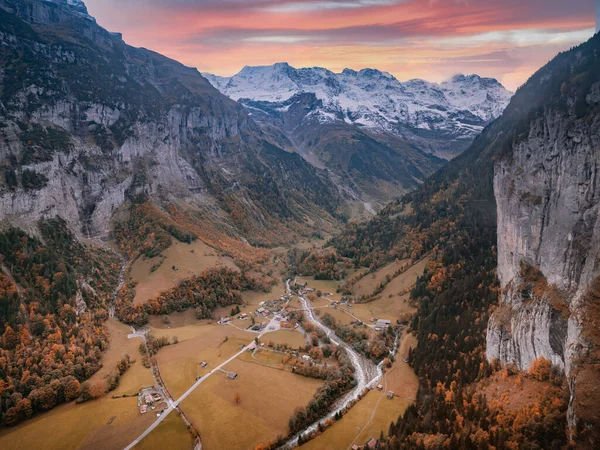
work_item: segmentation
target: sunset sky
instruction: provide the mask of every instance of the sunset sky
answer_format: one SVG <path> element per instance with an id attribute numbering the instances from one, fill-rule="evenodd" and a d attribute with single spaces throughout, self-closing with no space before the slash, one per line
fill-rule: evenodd
<path id="1" fill-rule="evenodd" d="M 84 0 L 91 14 L 108 30 L 122 32 L 126 42 L 132 45 L 152 49 L 200 70 L 222 75 L 233 75 L 246 65 L 263 65 L 286 61 L 296 67 L 322 66 L 337 72 L 345 68 L 359 69 L 369 67 L 391 72 L 400 80 L 422 78 L 433 81 L 442 81 L 457 73 L 475 73 L 496 78 L 513 90 L 556 54 L 590 38 L 595 30 L 595 0 Z"/>

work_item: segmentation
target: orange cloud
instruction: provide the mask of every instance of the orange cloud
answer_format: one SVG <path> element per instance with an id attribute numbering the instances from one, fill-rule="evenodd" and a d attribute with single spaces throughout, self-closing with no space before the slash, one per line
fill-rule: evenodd
<path id="1" fill-rule="evenodd" d="M 594 0 L 581 0 L 566 2 L 559 0 L 320 0 L 195 0 L 86 0 L 89 10 L 108 29 L 122 32 L 126 41 L 133 45 L 147 47 L 192 66 L 218 74 L 231 75 L 246 65 L 259 65 L 285 61 L 295 66 L 322 66 L 333 69 L 373 67 L 391 72 L 401 80 L 416 77 L 435 80 L 461 72 L 496 77 L 513 89 L 525 81 L 527 77 L 559 51 L 564 50 L 590 37 L 594 28 Z"/>

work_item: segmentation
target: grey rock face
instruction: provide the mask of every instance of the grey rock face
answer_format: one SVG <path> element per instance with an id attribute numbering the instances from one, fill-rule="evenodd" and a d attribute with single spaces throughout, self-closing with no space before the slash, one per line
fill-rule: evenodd
<path id="1" fill-rule="evenodd" d="M 335 211 L 339 204 L 339 194 L 326 175 L 313 169 L 298 156 L 271 145 L 244 108 L 218 92 L 197 71 L 150 51 L 127 46 L 118 35 L 106 31 L 87 17 L 84 4 L 78 0 L 0 0 L 0 33 L 0 162 L 4 171 L 0 179 L 0 220 L 8 220 L 30 230 L 39 219 L 61 216 L 73 231 L 88 236 L 106 236 L 115 211 L 127 200 L 145 194 L 158 204 L 182 202 L 211 216 L 226 217 L 233 201 L 245 212 L 243 225 L 231 218 L 229 226 L 242 232 L 291 219 L 302 220 L 306 214 L 330 218 L 328 211 Z M 27 64 L 23 63 L 22 54 L 27 54 Z M 33 176 L 36 183 L 26 183 Z"/>
<path id="2" fill-rule="evenodd" d="M 544 357 L 569 374 L 575 358 L 585 346 L 580 337 L 582 299 L 590 284 L 600 271 L 600 115 L 596 114 L 581 120 L 550 108 L 532 123 L 526 137 L 513 147 L 512 156 L 497 163 L 495 170 L 495 190 L 498 209 L 498 274 L 503 291 L 500 308 L 489 321 L 487 359 L 497 358 L 504 363 L 515 363 L 520 369 L 527 369 L 536 358 Z M 559 312 L 549 299 L 522 292 L 521 265 L 524 263 L 539 269 L 550 285 L 554 285 L 565 303 L 567 311 Z M 590 106 L 597 102 L 598 82 L 591 90 L 587 100 Z"/>

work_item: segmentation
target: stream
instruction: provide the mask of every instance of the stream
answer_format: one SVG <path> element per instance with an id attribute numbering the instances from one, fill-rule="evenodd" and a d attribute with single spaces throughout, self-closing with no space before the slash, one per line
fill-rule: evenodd
<path id="1" fill-rule="evenodd" d="M 358 399 L 364 390 L 372 388 L 381 378 L 383 374 L 383 361 L 376 365 L 371 361 L 357 352 L 354 348 L 340 339 L 331 329 L 318 320 L 308 300 L 301 295 L 298 295 L 308 319 L 314 324 L 325 332 L 333 344 L 343 347 L 346 351 L 355 370 L 354 376 L 357 384 L 354 388 L 337 402 L 334 409 L 328 414 L 295 435 L 282 446 L 278 449 L 283 450 L 291 449 L 298 446 L 299 436 L 316 431 L 319 423 L 329 418 L 333 418 L 336 414 Z M 395 355 L 398 345 L 399 338 L 397 334 L 393 349 L 390 353 Z M 291 293 L 290 282 L 288 279 L 286 283 L 288 295 Z"/>

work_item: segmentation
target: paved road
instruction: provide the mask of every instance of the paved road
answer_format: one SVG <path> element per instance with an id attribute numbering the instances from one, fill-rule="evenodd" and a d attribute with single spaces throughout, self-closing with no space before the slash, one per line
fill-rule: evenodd
<path id="1" fill-rule="evenodd" d="M 169 407 L 157 418 L 155 422 L 151 425 L 135 440 L 131 444 L 124 449 L 126 450 L 130 450 L 149 434 L 176 408 L 196 389 L 209 377 L 213 374 L 222 370 L 222 368 L 237 358 L 242 354 L 249 349 L 253 349 L 257 346 L 254 340 L 246 346 L 245 346 L 237 353 L 221 364 L 213 369 L 207 374 L 198 380 L 178 399 L 174 402 L 170 402 Z M 258 336 L 259 339 L 265 334 L 269 332 L 268 327 L 277 322 L 274 317 L 270 322 L 265 331 Z"/>
<path id="2" fill-rule="evenodd" d="M 157 427 L 168 415 L 210 376 L 216 372 L 220 371 L 223 367 L 231 362 L 245 352 L 249 348 L 253 348 L 255 341 L 244 347 L 237 353 L 220 365 L 216 367 L 203 377 L 198 380 L 177 400 L 171 403 L 167 409 L 158 417 L 156 421 L 141 434 L 138 438 L 125 448 L 125 450 L 130 450 Z"/>

